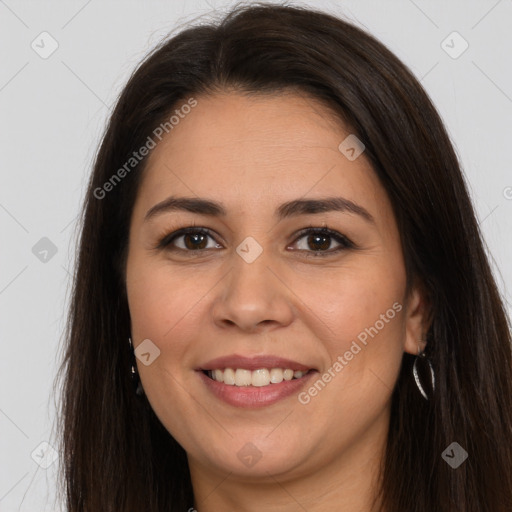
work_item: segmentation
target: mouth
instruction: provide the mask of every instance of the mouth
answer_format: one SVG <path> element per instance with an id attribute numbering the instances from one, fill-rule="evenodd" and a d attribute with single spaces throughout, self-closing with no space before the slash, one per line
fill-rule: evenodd
<path id="1" fill-rule="evenodd" d="M 207 392 L 228 405 L 240 408 L 259 408 L 268 406 L 297 394 L 310 382 L 314 375 L 318 375 L 318 369 L 293 360 L 271 355 L 262 355 L 249 357 L 234 354 L 229 356 L 220 357 L 205 363 L 195 369 Z"/>
<path id="2" fill-rule="evenodd" d="M 315 369 L 304 370 L 294 370 L 290 368 L 261 368 L 253 370 L 242 368 L 219 368 L 211 370 L 201 370 L 205 375 L 212 380 L 226 385 L 240 387 L 265 387 L 279 384 L 285 381 L 297 380 L 301 379 L 310 373 L 316 371 Z"/>

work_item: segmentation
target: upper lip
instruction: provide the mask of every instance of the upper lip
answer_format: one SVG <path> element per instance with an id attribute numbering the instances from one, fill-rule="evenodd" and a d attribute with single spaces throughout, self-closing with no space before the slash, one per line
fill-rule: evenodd
<path id="1" fill-rule="evenodd" d="M 264 355 L 247 357 L 235 354 L 215 358 L 199 366 L 198 370 L 212 370 L 225 368 L 255 370 L 265 368 L 272 368 L 291 369 L 295 371 L 307 371 L 314 368 L 292 360 L 273 355 Z"/>

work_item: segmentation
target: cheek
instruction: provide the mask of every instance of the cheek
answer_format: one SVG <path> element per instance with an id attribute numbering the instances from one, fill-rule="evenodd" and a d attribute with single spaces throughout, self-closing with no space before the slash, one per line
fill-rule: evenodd
<path id="1" fill-rule="evenodd" d="M 368 260 L 342 268 L 329 270 L 322 274 L 316 273 L 304 279 L 297 280 L 296 289 L 300 289 L 299 296 L 307 297 L 306 304 L 324 325 L 329 328 L 330 336 L 338 340 L 356 339 L 360 333 L 360 339 L 364 342 L 366 332 L 376 325 L 377 331 L 388 331 L 400 332 L 403 318 L 397 314 L 402 308 L 402 301 L 405 288 L 405 275 L 399 267 L 393 268 L 376 258 L 372 261 Z"/>
<path id="2" fill-rule="evenodd" d="M 155 264 L 146 260 L 142 265 L 133 265 L 127 274 L 128 299 L 131 319 L 132 336 L 135 347 L 144 340 L 149 338 L 160 350 L 159 355 L 150 366 L 146 366 L 137 361 L 138 370 L 146 395 L 158 417 L 172 432 L 185 432 L 186 428 L 183 418 L 187 416 L 187 411 L 192 407 L 189 393 L 184 391 L 187 387 L 187 379 L 191 378 L 190 367 L 195 346 L 193 341 L 200 339 L 205 317 L 204 298 L 215 282 L 210 276 L 211 284 L 196 276 L 194 272 L 174 269 L 162 262 Z M 182 413 L 179 417 L 171 412 L 177 409 Z"/>
<path id="3" fill-rule="evenodd" d="M 334 278 L 317 281 L 318 287 L 305 286 L 303 290 L 317 290 L 313 293 L 309 291 L 308 303 L 314 313 L 321 321 L 320 325 L 325 326 L 317 336 L 322 338 L 331 363 L 330 369 L 336 376 L 331 387 L 333 401 L 339 399 L 334 395 L 343 396 L 343 400 L 357 404 L 359 399 L 383 401 L 391 391 L 397 378 L 402 358 L 405 329 L 402 300 L 405 287 L 405 274 L 399 266 L 392 267 L 376 260 L 364 267 L 347 269 L 336 274 Z"/>
<path id="4" fill-rule="evenodd" d="M 383 282 L 377 288 L 374 284 L 359 280 L 352 285 L 345 282 L 343 289 L 333 293 L 332 302 L 337 306 L 329 311 L 327 320 L 333 331 L 342 339 L 358 339 L 363 343 L 369 336 L 392 331 L 396 333 L 400 327 L 402 317 L 397 314 L 402 308 L 400 303 L 401 295 L 398 287 L 393 286 L 387 287 Z"/>
<path id="5" fill-rule="evenodd" d="M 150 261 L 140 265 L 134 264 L 127 274 L 127 282 L 128 298 L 131 320 L 132 336 L 137 341 L 149 338 L 162 350 L 169 355 L 168 359 L 175 364 L 177 360 L 174 356 L 183 352 L 190 344 L 190 340 L 196 338 L 204 322 L 206 312 L 204 310 L 205 298 L 215 283 L 211 273 L 196 272 L 189 270 L 184 271 L 161 262 L 153 265 Z"/>

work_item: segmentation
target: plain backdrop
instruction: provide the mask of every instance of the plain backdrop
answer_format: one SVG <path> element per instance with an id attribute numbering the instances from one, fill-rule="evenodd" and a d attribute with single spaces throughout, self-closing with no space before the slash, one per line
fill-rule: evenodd
<path id="1" fill-rule="evenodd" d="M 0 255 L 0 466 L 0 511 L 61 511 L 55 500 L 55 476 L 59 461 L 53 458 L 55 407 L 59 397 L 52 389 L 61 350 L 76 240 L 76 221 L 98 142 L 113 103 L 136 64 L 164 35 L 177 32 L 186 22 L 212 11 L 222 12 L 235 2 L 217 1 L 122 1 L 88 0 L 59 2 L 0 0 L 0 132 L 1 150 L 0 223 L 2 239 Z M 509 310 L 512 285 L 512 156 L 512 76 L 510 55 L 512 48 L 512 0 L 468 0 L 318 1 L 299 4 L 318 7 L 353 21 L 377 37 L 411 68 L 432 98 L 446 124 L 464 169 L 498 283 Z"/>

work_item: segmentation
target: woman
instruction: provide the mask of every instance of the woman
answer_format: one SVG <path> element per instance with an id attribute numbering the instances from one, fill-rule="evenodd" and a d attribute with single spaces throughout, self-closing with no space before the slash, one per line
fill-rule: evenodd
<path id="1" fill-rule="evenodd" d="M 260 5 L 233 10 L 220 24 L 190 28 L 161 44 L 137 69 L 120 95 L 99 150 L 86 198 L 73 299 L 69 317 L 61 423 L 65 463 L 62 476 L 69 511 L 211 511 L 215 510 L 437 512 L 512 511 L 512 365 L 510 328 L 488 262 L 460 167 L 440 118 L 416 79 L 382 43 L 350 24 L 313 9 Z"/>

